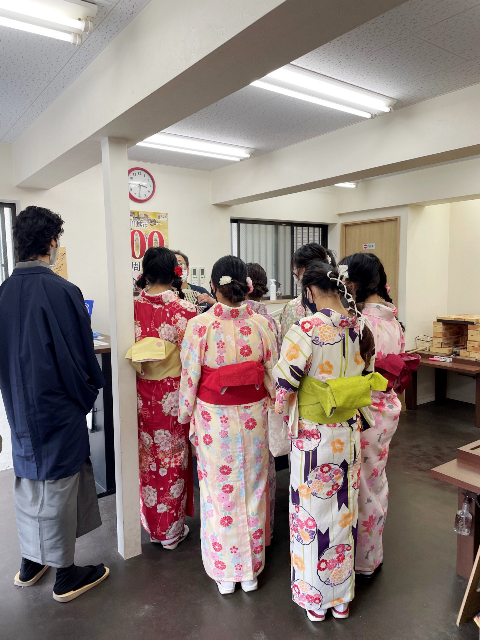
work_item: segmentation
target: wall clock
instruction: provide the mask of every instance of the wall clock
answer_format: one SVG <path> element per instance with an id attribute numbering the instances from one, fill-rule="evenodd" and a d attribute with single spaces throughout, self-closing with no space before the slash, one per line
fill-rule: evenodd
<path id="1" fill-rule="evenodd" d="M 154 195 L 156 186 L 153 176 L 145 169 L 138 167 L 130 168 L 128 174 L 129 190 L 129 195 L 130 199 L 136 202 L 141 203 L 148 201 Z"/>

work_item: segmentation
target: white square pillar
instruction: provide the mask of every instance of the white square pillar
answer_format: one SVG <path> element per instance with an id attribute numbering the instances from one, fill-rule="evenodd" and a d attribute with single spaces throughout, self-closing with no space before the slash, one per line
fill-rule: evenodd
<path id="1" fill-rule="evenodd" d="M 139 473 L 136 382 L 135 372 L 125 358 L 126 353 L 135 340 L 134 329 L 130 229 L 130 208 L 129 204 L 127 147 L 125 139 L 105 138 L 101 142 L 103 174 L 107 254 L 108 288 L 110 319 L 114 431 L 116 478 L 116 494 L 118 551 L 126 559 L 141 554 L 141 538 L 139 504 Z"/>

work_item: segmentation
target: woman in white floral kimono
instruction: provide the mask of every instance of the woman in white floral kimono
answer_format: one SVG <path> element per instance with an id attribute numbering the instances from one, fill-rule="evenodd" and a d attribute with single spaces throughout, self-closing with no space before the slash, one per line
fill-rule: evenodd
<path id="1" fill-rule="evenodd" d="M 200 488 L 202 557 L 207 574 L 218 583 L 220 594 L 234 593 L 236 582 L 241 582 L 244 592 L 257 589 L 257 577 L 264 567 L 265 545 L 269 542 L 268 519 L 268 450 L 267 411 L 274 389 L 272 370 L 277 358 L 276 342 L 267 320 L 253 311 L 244 301 L 252 283 L 247 283 L 247 267 L 241 260 L 227 255 L 214 265 L 211 280 L 218 302 L 209 310 L 188 323 L 181 354 L 183 368 L 181 381 L 179 422 L 186 424 L 191 421 L 190 435 L 197 451 Z"/>
<path id="2" fill-rule="evenodd" d="M 148 249 L 143 260 L 143 274 L 136 285 L 143 289 L 149 284 L 148 294 L 144 290 L 134 303 L 136 343 L 127 354 L 137 372 L 141 523 L 154 542 L 159 543 L 166 549 L 173 549 L 188 535 L 188 528 L 185 524 L 185 515 L 193 516 L 193 472 L 187 426 L 178 423 L 178 398 L 181 368 L 179 350 L 188 321 L 197 315 L 196 307 L 171 290 L 172 285 L 181 290 L 181 270 L 172 251 L 162 247 Z"/>
<path id="3" fill-rule="evenodd" d="M 333 268 L 336 265 L 334 253 L 330 250 L 326 249 L 317 243 L 310 243 L 300 247 L 293 255 L 291 261 L 291 268 L 294 278 L 295 284 L 299 287 L 301 286 L 302 278 L 306 268 L 311 262 L 318 260 L 330 264 Z M 279 340 L 281 344 L 291 326 L 300 319 L 311 315 L 316 312 L 315 305 L 307 300 L 302 293 L 298 297 L 288 302 L 285 306 L 280 317 L 280 333 Z"/>
<path id="4" fill-rule="evenodd" d="M 360 422 L 358 408 L 371 405 L 371 386 L 387 383 L 379 374 L 361 375 L 373 360 L 373 337 L 368 328 L 362 326 L 356 314 L 344 309 L 340 296 L 346 292 L 337 270 L 327 264 L 318 261 L 310 264 L 304 273 L 302 283 L 303 292 L 318 309 L 316 313 L 295 323 L 288 332 L 282 345 L 281 356 L 274 372 L 277 383 L 277 412 L 284 415 L 289 424 L 289 433 L 292 440 L 290 463 L 290 530 L 292 575 L 291 586 L 293 601 L 305 610 L 310 621 L 323 621 L 329 608 L 335 618 L 346 618 L 349 614 L 349 602 L 354 598 L 354 555 L 360 463 Z"/>
<path id="5" fill-rule="evenodd" d="M 377 391 L 373 393 L 373 403 L 371 409 L 373 420 L 372 426 L 365 423 L 361 438 L 362 456 L 359 497 L 359 521 L 355 565 L 355 570 L 366 577 L 371 577 L 383 564 L 383 545 L 382 541 L 388 506 L 388 483 L 385 471 L 391 440 L 397 428 L 401 410 L 401 405 L 396 392 L 402 392 L 410 379 L 407 365 L 402 361 L 400 356 L 405 350 L 405 342 L 402 328 L 396 317 L 397 311 L 390 297 L 385 270 L 379 258 L 373 254 L 357 253 L 342 260 L 342 264 L 348 266 L 348 279 L 347 286 L 367 319 L 374 336 L 376 356 L 375 369 L 383 373 L 385 359 L 396 358 L 395 384 L 390 385 L 386 392 Z M 406 373 L 403 383 L 398 380 Z"/>

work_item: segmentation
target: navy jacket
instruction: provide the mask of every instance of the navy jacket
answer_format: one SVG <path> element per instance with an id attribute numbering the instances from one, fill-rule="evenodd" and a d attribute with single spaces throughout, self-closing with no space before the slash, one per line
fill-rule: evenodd
<path id="1" fill-rule="evenodd" d="M 54 480 L 70 476 L 80 471 L 90 452 L 86 418 L 105 382 L 95 355 L 89 315 L 85 307 L 81 290 L 42 265 L 16 269 L 0 288 L 0 387 L 11 430 L 15 476 L 35 480 Z"/>

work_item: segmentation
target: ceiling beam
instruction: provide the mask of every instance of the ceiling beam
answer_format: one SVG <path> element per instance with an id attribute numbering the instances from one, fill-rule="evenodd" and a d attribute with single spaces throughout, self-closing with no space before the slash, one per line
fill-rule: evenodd
<path id="1" fill-rule="evenodd" d="M 247 85 L 254 80 L 405 2 L 401 0 L 238 0 L 229 3 L 223 0 L 152 0 L 145 8 L 22 135 L 14 144 L 14 177 L 17 186 L 50 188 L 97 164 L 100 158 L 100 140 L 106 137 L 123 137 L 131 145 L 178 122 Z"/>
<path id="2" fill-rule="evenodd" d="M 212 172 L 212 204 L 235 205 L 332 185 L 340 182 L 361 180 L 470 157 L 480 154 L 480 84 L 469 87 L 366 121 L 257 157 Z"/>

